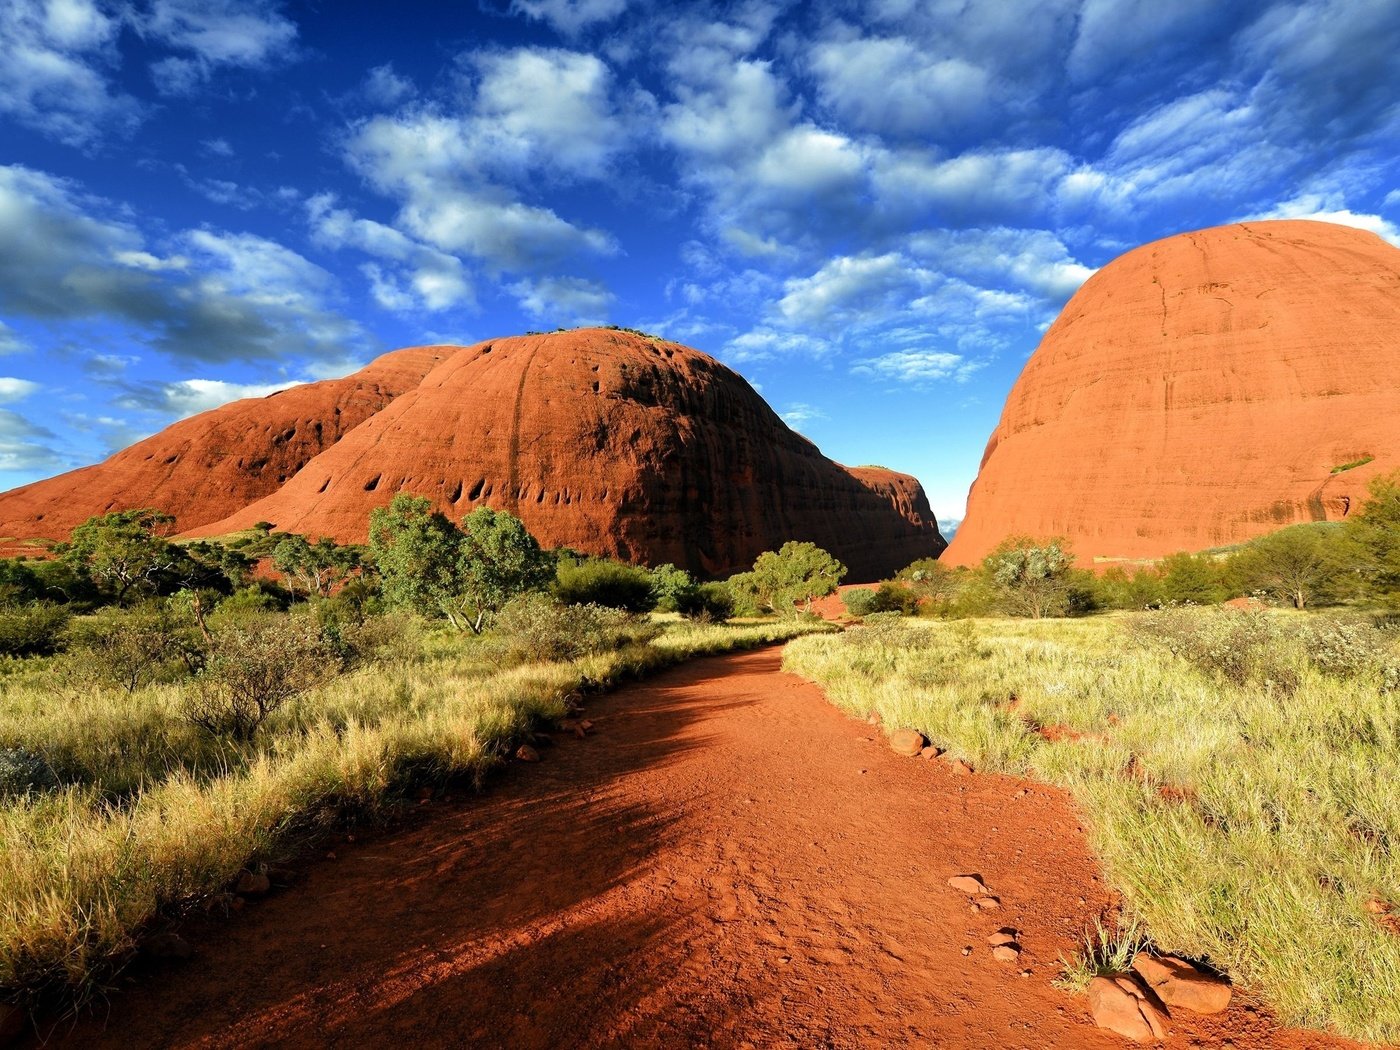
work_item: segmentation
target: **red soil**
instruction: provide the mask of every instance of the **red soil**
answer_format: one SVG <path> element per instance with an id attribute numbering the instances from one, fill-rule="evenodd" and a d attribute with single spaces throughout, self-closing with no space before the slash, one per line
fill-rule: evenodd
<path id="1" fill-rule="evenodd" d="M 779 649 L 696 661 L 592 704 L 596 734 L 544 750 L 540 764 L 514 764 L 485 798 L 421 807 L 414 823 L 313 865 L 299 885 L 276 893 L 198 939 L 195 959 L 146 978 L 110 1003 L 110 1013 L 55 1033 L 56 1045 L 83 1047 L 773 1046 L 1122 1047 L 1122 1040 L 1093 1028 L 1084 1000 L 1052 988 L 1058 960 L 1094 916 L 1114 910 L 1064 794 L 999 776 L 954 777 L 942 764 L 894 756 L 876 729 L 841 715 L 815 686 L 779 671 Z M 1319 1048 L 1345 1045 L 1318 1035 L 1281 1031 L 1249 997 L 1239 994 L 1225 1015 L 1175 1019 L 1168 1047 Z M 976 914 L 947 878 L 979 873 L 1003 906 Z M 1017 929 L 1024 952 L 1016 964 L 994 961 L 986 938 L 1004 925 Z"/>
<path id="2" fill-rule="evenodd" d="M 1340 519 L 1366 499 L 1369 479 L 1400 466 L 1400 251 L 1371 233 L 1318 221 L 1247 222 L 1175 236 L 1132 250 L 1098 271 L 1070 300 L 1018 378 L 984 454 L 964 519 L 944 557 L 953 564 L 974 565 L 1007 536 L 1068 537 L 1079 561 L 1147 559 L 1236 543 L 1299 521 Z M 1368 458 L 1372 461 L 1337 474 L 1332 469 Z"/>

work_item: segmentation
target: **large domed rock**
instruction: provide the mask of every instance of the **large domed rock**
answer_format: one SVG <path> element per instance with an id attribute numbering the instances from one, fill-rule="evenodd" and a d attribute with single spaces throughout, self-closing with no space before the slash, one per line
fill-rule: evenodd
<path id="1" fill-rule="evenodd" d="M 182 422 L 99 465 L 0 496 L 0 519 L 8 536 L 60 538 L 91 514 L 150 505 L 173 512 L 186 535 L 218 536 L 268 520 L 280 530 L 364 542 L 370 512 L 402 491 L 425 496 L 455 520 L 483 505 L 516 513 L 542 543 L 649 564 L 671 563 L 716 576 L 749 567 L 758 554 L 791 539 L 814 541 L 848 564 L 852 580 L 875 580 L 945 547 L 918 481 L 878 467 L 844 468 L 786 426 L 741 376 L 696 350 L 623 331 L 587 328 L 565 333 L 500 339 L 470 347 L 430 347 L 398 351 L 345 380 L 299 387 L 265 399 L 243 402 Z"/>
<path id="2" fill-rule="evenodd" d="M 1400 251 L 1369 232 L 1324 223 L 1292 220 L 1242 223 L 1171 237 L 1131 251 L 1096 273 L 1068 303 L 1017 380 L 986 450 L 963 520 L 944 559 L 957 564 L 975 564 L 1008 535 L 1067 536 L 1081 564 L 1145 558 L 1236 543 L 1295 522 L 1340 519 L 1366 499 L 1366 483 L 1379 472 L 1400 468 Z"/>
<path id="3" fill-rule="evenodd" d="M 226 518 L 197 529 L 202 536 L 232 532 L 265 519 L 283 530 L 363 542 L 370 512 L 402 491 L 428 497 L 454 520 L 483 505 L 516 513 L 541 542 L 653 565 L 670 562 L 704 574 L 725 574 L 750 566 L 758 554 L 791 539 L 814 541 L 847 563 L 854 579 L 874 580 L 945 547 L 923 492 L 914 478 L 877 468 L 848 469 L 825 458 L 811 442 L 789 429 L 747 382 L 715 359 L 680 345 L 612 329 L 583 330 L 494 340 L 452 352 L 414 388 L 312 461 L 276 492 Z"/>
<path id="4" fill-rule="evenodd" d="M 385 355 L 350 377 L 294 387 L 264 398 L 241 400 L 181 421 L 97 464 L 0 494 L 0 537 L 62 539 L 87 518 L 115 510 L 154 507 L 176 516 L 177 528 L 192 528 L 221 518 L 274 491 L 308 462 L 419 381 L 451 348 L 429 346 L 404 349 Z"/>

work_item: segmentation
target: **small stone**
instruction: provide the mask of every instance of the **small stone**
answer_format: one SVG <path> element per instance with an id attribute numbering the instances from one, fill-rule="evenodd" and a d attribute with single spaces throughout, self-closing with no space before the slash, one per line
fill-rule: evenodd
<path id="1" fill-rule="evenodd" d="M 1020 953 L 1020 947 L 1014 943 L 998 945 L 992 949 L 992 954 L 995 959 L 1002 962 L 1014 963 L 1019 959 Z"/>
<path id="2" fill-rule="evenodd" d="M 142 951 L 153 958 L 173 960 L 181 960 L 190 958 L 194 952 L 191 945 L 177 934 L 170 932 L 155 935 L 147 939 L 142 946 Z"/>
<path id="3" fill-rule="evenodd" d="M 964 946 L 961 953 L 965 957 L 972 955 L 973 948 L 970 946 Z"/>
<path id="4" fill-rule="evenodd" d="M 994 947 L 1001 945 L 1015 944 L 1017 940 L 1017 931 L 1008 927 L 1004 927 L 990 935 L 987 939 L 988 944 Z"/>
<path id="5" fill-rule="evenodd" d="M 881 723 L 881 718 L 878 712 L 871 712 L 867 719 L 867 723 L 873 726 L 879 726 Z"/>
<path id="6" fill-rule="evenodd" d="M 257 896 L 267 893 L 272 886 L 267 874 L 244 871 L 239 875 L 234 888 L 235 892 L 247 896 Z"/>
<path id="7" fill-rule="evenodd" d="M 585 733 L 590 732 L 594 729 L 594 723 L 590 720 L 584 719 L 579 722 L 579 726 L 583 729 Z"/>
<path id="8" fill-rule="evenodd" d="M 1109 978 L 1101 976 L 1092 979 L 1088 991 L 1088 1001 L 1092 1016 L 1097 1026 L 1138 1042 L 1147 1042 L 1165 1038 L 1168 1031 L 1166 1013 L 1148 999 L 1146 990 L 1133 979 L 1128 977 Z"/>
<path id="9" fill-rule="evenodd" d="M 979 875 L 971 874 L 953 876 L 948 879 L 948 885 L 954 889 L 971 896 L 987 895 L 989 890 Z"/>
<path id="10" fill-rule="evenodd" d="M 1232 988 L 1225 978 L 1205 971 L 1182 959 L 1170 955 L 1154 956 L 1141 952 L 1133 959 L 1132 968 L 1168 1008 L 1183 1008 L 1199 1014 L 1215 1014 L 1226 1010 L 1232 995 Z"/>
<path id="11" fill-rule="evenodd" d="M 999 898 L 992 896 L 984 896 L 976 899 L 974 902 L 980 910 L 996 910 L 1000 908 L 1000 903 Z"/>
<path id="12" fill-rule="evenodd" d="M 920 757 L 927 761 L 931 761 L 943 754 L 943 749 L 932 745 L 924 747 L 920 752 Z"/>
<path id="13" fill-rule="evenodd" d="M 581 725 L 574 725 L 572 729 L 574 736 L 578 739 L 585 739 L 587 734 Z"/>
<path id="14" fill-rule="evenodd" d="M 522 762 L 533 763 L 541 761 L 538 751 L 533 747 L 527 744 L 522 744 L 517 749 L 515 753 L 515 757 Z"/>
<path id="15" fill-rule="evenodd" d="M 950 770 L 954 775 L 961 776 L 965 776 L 970 775 L 974 772 L 973 767 L 961 759 L 952 759 L 949 763 Z"/>
<path id="16" fill-rule="evenodd" d="M 898 754 L 907 757 L 913 757 L 919 755 L 928 742 L 921 733 L 911 729 L 899 729 L 890 734 L 888 740 L 890 748 Z"/>
<path id="17" fill-rule="evenodd" d="M 325 858 L 328 860 L 333 860 L 337 859 L 337 855 L 334 851 L 326 852 Z"/>
<path id="18" fill-rule="evenodd" d="M 1024 969 L 1020 971 L 1019 976 L 1023 978 L 1029 978 L 1032 974 L 1034 972 L 1030 969 Z"/>

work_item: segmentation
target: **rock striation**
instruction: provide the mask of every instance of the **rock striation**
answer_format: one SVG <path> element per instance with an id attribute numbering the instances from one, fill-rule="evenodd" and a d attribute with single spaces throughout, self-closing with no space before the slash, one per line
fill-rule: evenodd
<path id="1" fill-rule="evenodd" d="M 1378 473 L 1400 468 L 1400 251 L 1369 232 L 1315 221 L 1282 220 L 1242 223 L 1174 236 L 1130 251 L 1096 273 L 1067 304 L 1014 385 L 969 495 L 967 514 L 944 557 L 955 564 L 975 564 L 1008 535 L 1067 536 L 1081 564 L 1157 557 L 1236 543 L 1296 522 L 1340 519 L 1366 499 L 1366 483 Z"/>
<path id="2" fill-rule="evenodd" d="M 0 494 L 0 537 L 64 539 L 75 526 L 91 517 L 116 510 L 155 507 L 175 516 L 178 529 L 190 529 L 224 517 L 277 489 L 315 457 L 415 385 L 454 348 L 425 346 L 387 353 L 350 377 L 293 387 L 264 398 L 241 400 L 181 421 L 97 464 Z"/>
<path id="3" fill-rule="evenodd" d="M 218 536 L 267 520 L 282 530 L 358 543 L 366 539 L 369 513 L 402 491 L 425 496 L 455 520 L 483 505 L 516 513 L 542 543 L 649 564 L 669 562 L 710 576 L 750 567 L 756 555 L 792 539 L 816 542 L 849 565 L 852 580 L 875 580 L 945 547 L 922 489 L 914 478 L 879 468 L 844 468 L 786 426 L 748 383 L 714 358 L 677 344 L 613 329 L 582 329 L 563 333 L 498 339 L 468 347 L 436 347 L 405 351 L 419 371 L 350 426 L 341 425 L 315 448 L 272 464 L 281 434 L 314 426 L 319 416 L 278 411 L 300 388 L 214 412 L 173 428 L 85 473 L 86 505 L 57 522 L 51 509 L 34 515 L 35 490 L 67 483 L 63 477 L 0 497 L 0 517 L 12 535 L 56 535 L 95 512 L 151 504 L 172 510 L 187 535 Z M 226 468 L 232 480 L 204 484 L 202 500 L 217 503 L 218 513 L 200 512 L 201 500 L 181 499 L 129 469 L 176 453 L 182 458 Z M 247 431 L 236 458 L 213 439 L 235 421 Z M 366 372 L 338 382 L 357 390 Z M 221 501 L 210 492 L 221 484 L 229 490 Z M 255 463 L 259 470 L 252 482 L 242 474 Z M 184 427 L 178 446 L 168 437 Z"/>

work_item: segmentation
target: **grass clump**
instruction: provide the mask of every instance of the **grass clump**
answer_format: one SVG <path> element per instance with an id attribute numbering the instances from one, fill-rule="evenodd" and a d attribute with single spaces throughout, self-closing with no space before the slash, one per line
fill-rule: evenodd
<path id="1" fill-rule="evenodd" d="M 1106 928 L 1101 920 L 1096 918 L 1093 929 L 1083 935 L 1078 949 L 1069 957 L 1060 956 L 1061 973 L 1052 981 L 1056 986 L 1073 993 L 1083 993 L 1096 977 L 1117 975 L 1128 971 L 1136 955 L 1147 948 L 1147 938 L 1140 924 L 1134 920 L 1112 929 Z"/>
<path id="2" fill-rule="evenodd" d="M 875 710 L 886 724 L 908 725 L 979 769 L 1030 776 L 1071 791 L 1107 878 L 1123 895 L 1126 910 L 1160 950 L 1207 961 L 1265 998 L 1285 1022 L 1377 1042 L 1400 1039 L 1400 941 L 1367 911 L 1368 901 L 1400 902 L 1400 702 L 1394 634 L 1361 620 L 1283 611 L 1258 615 L 1202 609 L 1053 621 L 889 619 L 838 636 L 797 639 L 785 652 L 786 667 L 822 685 L 834 702 L 861 718 Z M 1083 980 L 1098 960 L 1118 961 L 1095 930 L 1096 951 L 1067 968 L 1067 980 Z"/>

